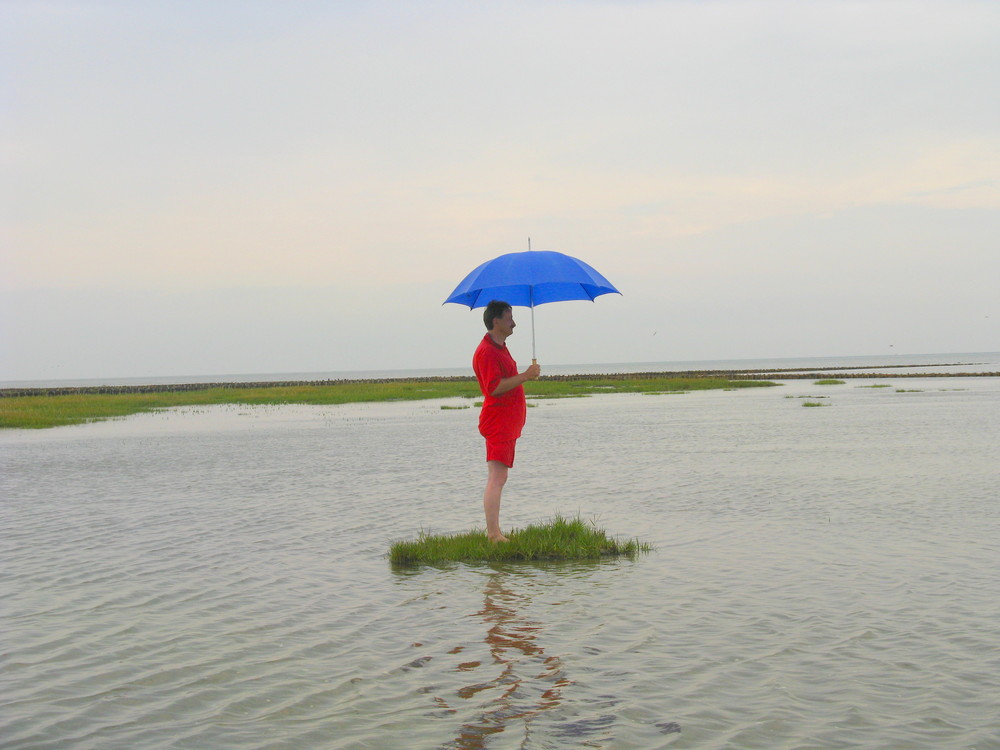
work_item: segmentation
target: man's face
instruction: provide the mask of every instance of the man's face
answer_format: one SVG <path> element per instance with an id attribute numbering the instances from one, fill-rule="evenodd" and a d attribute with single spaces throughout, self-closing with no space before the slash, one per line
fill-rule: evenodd
<path id="1" fill-rule="evenodd" d="M 494 319 L 493 331 L 504 336 L 511 336 L 516 325 L 513 319 L 511 309 L 507 309 L 501 317 Z"/>

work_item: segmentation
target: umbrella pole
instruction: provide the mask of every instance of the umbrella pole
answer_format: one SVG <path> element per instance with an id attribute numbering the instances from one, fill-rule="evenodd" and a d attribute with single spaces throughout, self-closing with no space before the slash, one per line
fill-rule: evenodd
<path id="1" fill-rule="evenodd" d="M 532 327 L 532 365 L 537 364 L 536 354 L 535 347 L 535 337 L 534 314 L 534 309 L 533 305 L 531 309 Z"/>
<path id="2" fill-rule="evenodd" d="M 535 342 L 535 325 L 534 312 L 533 291 L 533 287 L 529 289 L 529 297 L 531 313 L 532 335 L 532 363 L 533 365 L 537 364 Z M 529 248 L 530 246 L 530 239 L 529 241 Z"/>

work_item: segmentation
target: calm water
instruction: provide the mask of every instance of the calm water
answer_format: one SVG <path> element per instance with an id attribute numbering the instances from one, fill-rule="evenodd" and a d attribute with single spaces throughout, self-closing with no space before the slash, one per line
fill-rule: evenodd
<path id="1" fill-rule="evenodd" d="M 220 407 L 177 410 L 79 427 L 0 433 L 0 581 L 3 615 L 0 667 L 0 747 L 23 748 L 1000 748 L 1000 378 L 891 380 L 891 388 L 865 388 L 863 380 L 826 388 L 795 380 L 776 388 L 656 396 L 620 395 L 542 402 L 532 410 L 504 498 L 504 527 L 577 512 L 619 535 L 640 536 L 658 549 L 632 562 L 391 569 L 384 556 L 389 542 L 425 530 L 452 532 L 480 524 L 484 470 L 474 410 L 441 410 L 442 401 L 331 407 Z M 801 396 L 822 396 L 823 408 L 803 408 Z"/>

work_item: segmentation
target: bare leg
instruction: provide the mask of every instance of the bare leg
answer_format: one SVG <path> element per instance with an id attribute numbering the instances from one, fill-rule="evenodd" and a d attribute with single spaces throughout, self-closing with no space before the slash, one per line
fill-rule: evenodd
<path id="1" fill-rule="evenodd" d="M 487 535 L 490 541 L 499 542 L 509 541 L 502 533 L 500 528 L 499 517 L 502 490 L 508 475 L 508 467 L 499 461 L 487 461 L 488 478 L 483 500 L 487 529 Z"/>

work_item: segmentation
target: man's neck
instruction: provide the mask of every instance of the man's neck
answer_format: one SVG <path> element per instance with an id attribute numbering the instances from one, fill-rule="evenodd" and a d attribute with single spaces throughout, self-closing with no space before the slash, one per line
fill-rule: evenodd
<path id="1" fill-rule="evenodd" d="M 501 347 L 505 345 L 506 336 L 502 335 L 502 334 L 491 329 L 488 333 L 494 343 Z"/>

